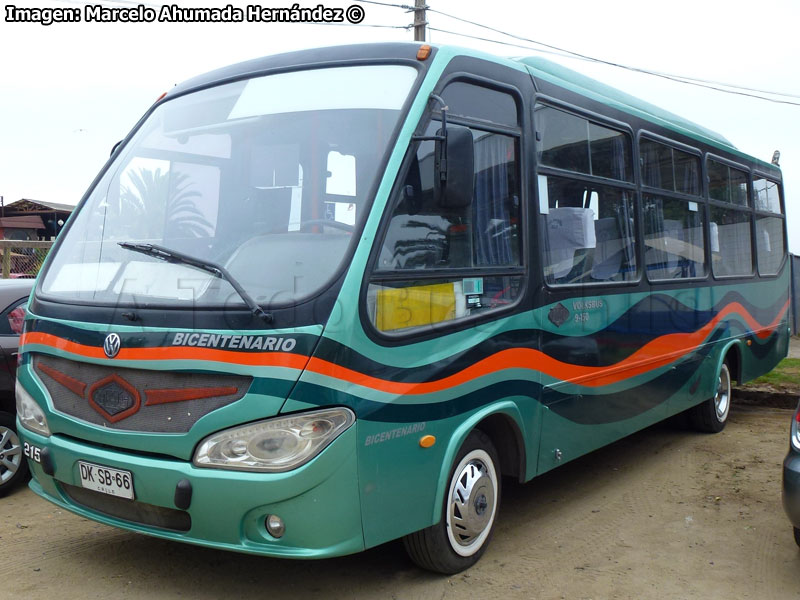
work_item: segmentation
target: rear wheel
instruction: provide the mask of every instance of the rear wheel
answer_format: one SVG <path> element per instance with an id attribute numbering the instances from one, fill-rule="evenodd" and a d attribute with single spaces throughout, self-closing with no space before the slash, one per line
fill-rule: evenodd
<path id="1" fill-rule="evenodd" d="M 800 529 L 799 529 L 795 527 L 793 529 L 795 542 L 800 548 Z"/>
<path id="2" fill-rule="evenodd" d="M 13 414 L 0 411 L 0 497 L 4 496 L 15 487 L 26 480 L 29 474 L 27 462 L 22 453 L 21 442 L 16 430 L 15 418 Z"/>
<path id="3" fill-rule="evenodd" d="M 500 499 L 499 461 L 497 452 L 488 436 L 479 430 L 474 430 L 467 438 L 456 456 L 449 480 L 443 508 L 443 517 L 438 524 L 406 536 L 403 541 L 408 554 L 415 563 L 425 569 L 447 574 L 453 574 L 464 570 L 475 564 L 488 546 L 495 522 Z"/>
<path id="4" fill-rule="evenodd" d="M 714 396 L 692 409 L 689 413 L 691 422 L 695 429 L 703 432 L 714 433 L 722 431 L 726 425 L 729 414 L 732 397 L 732 385 L 730 368 L 727 359 L 721 365 L 717 378 L 717 383 Z"/>

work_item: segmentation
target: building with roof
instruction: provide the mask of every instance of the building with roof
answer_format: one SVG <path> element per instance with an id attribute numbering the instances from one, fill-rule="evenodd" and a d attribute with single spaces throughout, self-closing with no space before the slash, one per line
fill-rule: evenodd
<path id="1" fill-rule="evenodd" d="M 35 240 L 51 240 L 55 238 L 75 207 L 67 204 L 28 199 L 24 198 L 0 207 L 0 239 L 37 241 Z"/>

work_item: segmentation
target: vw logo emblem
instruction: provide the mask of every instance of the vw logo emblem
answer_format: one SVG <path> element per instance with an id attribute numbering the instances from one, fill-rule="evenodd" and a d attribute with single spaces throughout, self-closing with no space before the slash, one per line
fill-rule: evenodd
<path id="1" fill-rule="evenodd" d="M 115 333 L 107 334 L 103 344 L 103 348 L 105 353 L 108 358 L 114 358 L 118 353 L 120 349 L 121 343 L 119 335 Z"/>

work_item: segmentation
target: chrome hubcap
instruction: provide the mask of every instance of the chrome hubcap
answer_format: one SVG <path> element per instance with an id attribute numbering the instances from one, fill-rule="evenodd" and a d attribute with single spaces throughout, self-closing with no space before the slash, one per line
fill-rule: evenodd
<path id="1" fill-rule="evenodd" d="M 727 365 L 723 364 L 720 371 L 716 393 L 714 399 L 715 410 L 718 421 L 722 422 L 726 420 L 730 408 L 731 388 L 731 384 L 730 373 Z"/>
<path id="2" fill-rule="evenodd" d="M 475 450 L 462 459 L 451 482 L 447 515 L 448 535 L 454 550 L 462 556 L 469 556 L 479 550 L 489 533 L 495 516 L 497 489 L 497 475 L 490 458 L 484 450 Z"/>
<path id="3" fill-rule="evenodd" d="M 20 466 L 22 459 L 21 445 L 19 438 L 15 432 L 8 428 L 0 426 L 0 484 L 6 484 L 16 474 Z"/>

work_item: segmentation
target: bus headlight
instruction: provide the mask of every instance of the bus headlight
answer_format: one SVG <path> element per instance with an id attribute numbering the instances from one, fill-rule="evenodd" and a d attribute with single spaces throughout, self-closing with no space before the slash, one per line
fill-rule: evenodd
<path id="1" fill-rule="evenodd" d="M 17 380 L 15 387 L 16 411 L 21 425 L 30 430 L 47 437 L 51 435 L 47 421 L 44 413 L 38 404 Z"/>
<path id="2" fill-rule="evenodd" d="M 201 441 L 195 453 L 193 461 L 195 466 L 258 472 L 285 472 L 301 466 L 316 456 L 356 420 L 353 412 L 345 408 L 333 408 L 266 420 L 226 430 L 212 435 Z"/>

